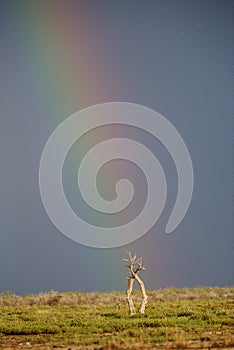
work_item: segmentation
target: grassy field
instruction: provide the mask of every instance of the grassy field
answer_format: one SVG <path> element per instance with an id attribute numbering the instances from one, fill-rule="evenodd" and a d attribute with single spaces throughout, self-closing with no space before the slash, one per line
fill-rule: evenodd
<path id="1" fill-rule="evenodd" d="M 8 293 L 0 294 L 0 349 L 100 349 L 104 350 L 131 349 L 183 349 L 234 348 L 234 320 L 233 316 L 234 308 L 234 288 L 211 288 L 179 289 L 169 288 L 164 290 L 148 291 L 149 300 L 145 315 L 137 314 L 129 317 L 129 314 L 124 292 L 96 293 L 69 292 L 64 294 L 53 292 L 21 297 Z M 139 291 L 134 291 L 134 302 L 140 305 L 140 298 Z"/>

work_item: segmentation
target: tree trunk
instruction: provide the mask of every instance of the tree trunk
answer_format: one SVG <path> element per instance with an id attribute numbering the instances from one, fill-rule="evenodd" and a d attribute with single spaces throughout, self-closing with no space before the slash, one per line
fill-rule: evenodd
<path id="1" fill-rule="evenodd" d="M 137 281 L 140 287 L 142 296 L 142 302 L 139 312 L 142 314 L 144 314 L 145 310 L 145 307 L 147 303 L 148 299 L 145 288 L 144 283 L 138 275 L 136 273 L 135 278 Z"/>
<path id="2" fill-rule="evenodd" d="M 134 279 L 133 277 L 128 277 L 128 287 L 126 292 L 128 304 L 129 305 L 130 315 L 136 314 L 135 313 L 135 309 L 132 298 L 131 294 L 132 292 L 133 287 Z"/>

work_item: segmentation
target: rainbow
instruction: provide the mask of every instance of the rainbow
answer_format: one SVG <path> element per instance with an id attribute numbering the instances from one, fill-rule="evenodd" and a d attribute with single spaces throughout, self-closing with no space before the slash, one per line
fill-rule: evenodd
<path id="1" fill-rule="evenodd" d="M 96 104 L 110 101 L 116 87 L 114 87 L 114 77 L 111 67 L 111 63 L 113 59 L 110 55 L 101 36 L 101 29 L 95 21 L 95 17 L 91 16 L 91 12 L 83 1 L 27 1 L 19 2 L 18 7 L 15 12 L 23 30 L 23 40 L 25 45 L 22 49 L 28 53 L 29 63 L 33 70 L 34 78 L 40 85 L 41 91 L 45 96 L 47 92 L 54 99 L 50 103 L 59 109 L 70 110 L 70 114 L 85 107 Z"/>

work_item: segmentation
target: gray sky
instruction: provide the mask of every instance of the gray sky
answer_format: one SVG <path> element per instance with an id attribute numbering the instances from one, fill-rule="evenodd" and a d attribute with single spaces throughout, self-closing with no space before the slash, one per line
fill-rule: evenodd
<path id="1" fill-rule="evenodd" d="M 162 288 L 167 286 L 190 287 L 201 285 L 221 286 L 233 284 L 232 183 L 232 132 L 231 117 L 233 113 L 231 95 L 232 91 L 232 56 L 233 52 L 232 31 L 232 18 L 233 2 L 228 0 L 124 1 L 67 1 L 38 2 L 23 1 L 20 10 L 14 1 L 1 1 L 0 39 L 1 43 L 1 80 L 0 175 L 0 292 L 7 290 L 20 294 L 32 293 L 54 289 L 59 291 L 76 290 L 90 291 L 99 290 L 123 290 L 126 286 L 126 272 L 123 266 L 124 248 L 134 251 L 143 256 L 146 270 L 142 276 L 148 289 Z M 183 138 L 189 150 L 193 164 L 195 181 L 192 201 L 188 212 L 183 221 L 171 235 L 165 235 L 163 231 L 176 195 L 176 172 L 171 160 L 162 145 L 147 134 L 131 130 L 126 133 L 151 148 L 160 159 L 167 177 L 169 192 L 165 210 L 159 222 L 139 240 L 125 247 L 104 250 L 86 247 L 69 240 L 54 227 L 47 215 L 42 204 L 38 184 L 38 177 L 40 158 L 47 139 L 56 127 L 71 114 L 87 106 L 109 101 L 121 101 L 132 102 L 150 107 L 165 116 L 177 129 Z M 68 166 L 64 173 L 65 188 L 70 202 L 79 211 L 79 202 L 76 198 L 76 147 L 66 161 Z M 67 41 L 75 50 L 61 58 L 56 56 L 57 52 L 64 53 Z M 70 84 L 77 92 L 68 99 Z M 49 33 L 53 47 L 48 46 L 45 33 Z M 86 66 L 79 53 L 85 49 Z M 67 30 L 69 15 L 74 25 Z M 135 181 L 145 181 L 139 173 Z M 72 72 L 77 75 L 77 80 L 71 81 Z M 89 69 L 93 69 L 95 77 L 88 75 Z M 110 139 L 115 130 L 108 130 Z M 79 18 L 85 21 L 79 28 Z M 56 21 L 56 14 L 60 20 L 59 27 Z M 100 131 L 100 136 L 105 135 L 105 130 Z M 60 68 L 63 60 L 64 71 Z M 61 30 L 58 36 L 57 27 Z M 80 73 L 83 80 L 78 79 Z"/>

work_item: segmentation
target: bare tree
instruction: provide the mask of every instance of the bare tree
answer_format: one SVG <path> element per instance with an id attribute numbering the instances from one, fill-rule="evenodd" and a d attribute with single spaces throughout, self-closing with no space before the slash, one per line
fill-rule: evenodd
<path id="1" fill-rule="evenodd" d="M 134 280 L 135 278 L 140 287 L 142 298 L 142 303 L 139 312 L 143 314 L 144 314 L 145 308 L 148 298 L 146 292 L 144 283 L 140 277 L 139 278 L 138 272 L 145 269 L 142 265 L 142 257 L 138 258 L 137 257 L 135 253 L 132 257 L 132 253 L 128 251 L 126 251 L 127 255 L 128 255 L 129 259 L 122 259 L 125 261 L 129 262 L 129 265 L 125 266 L 129 268 L 131 274 L 132 275 L 128 277 L 128 285 L 126 293 L 126 297 L 128 302 L 130 313 L 131 315 L 135 314 L 135 309 L 131 294 L 132 294 L 133 284 L 134 284 Z"/>

